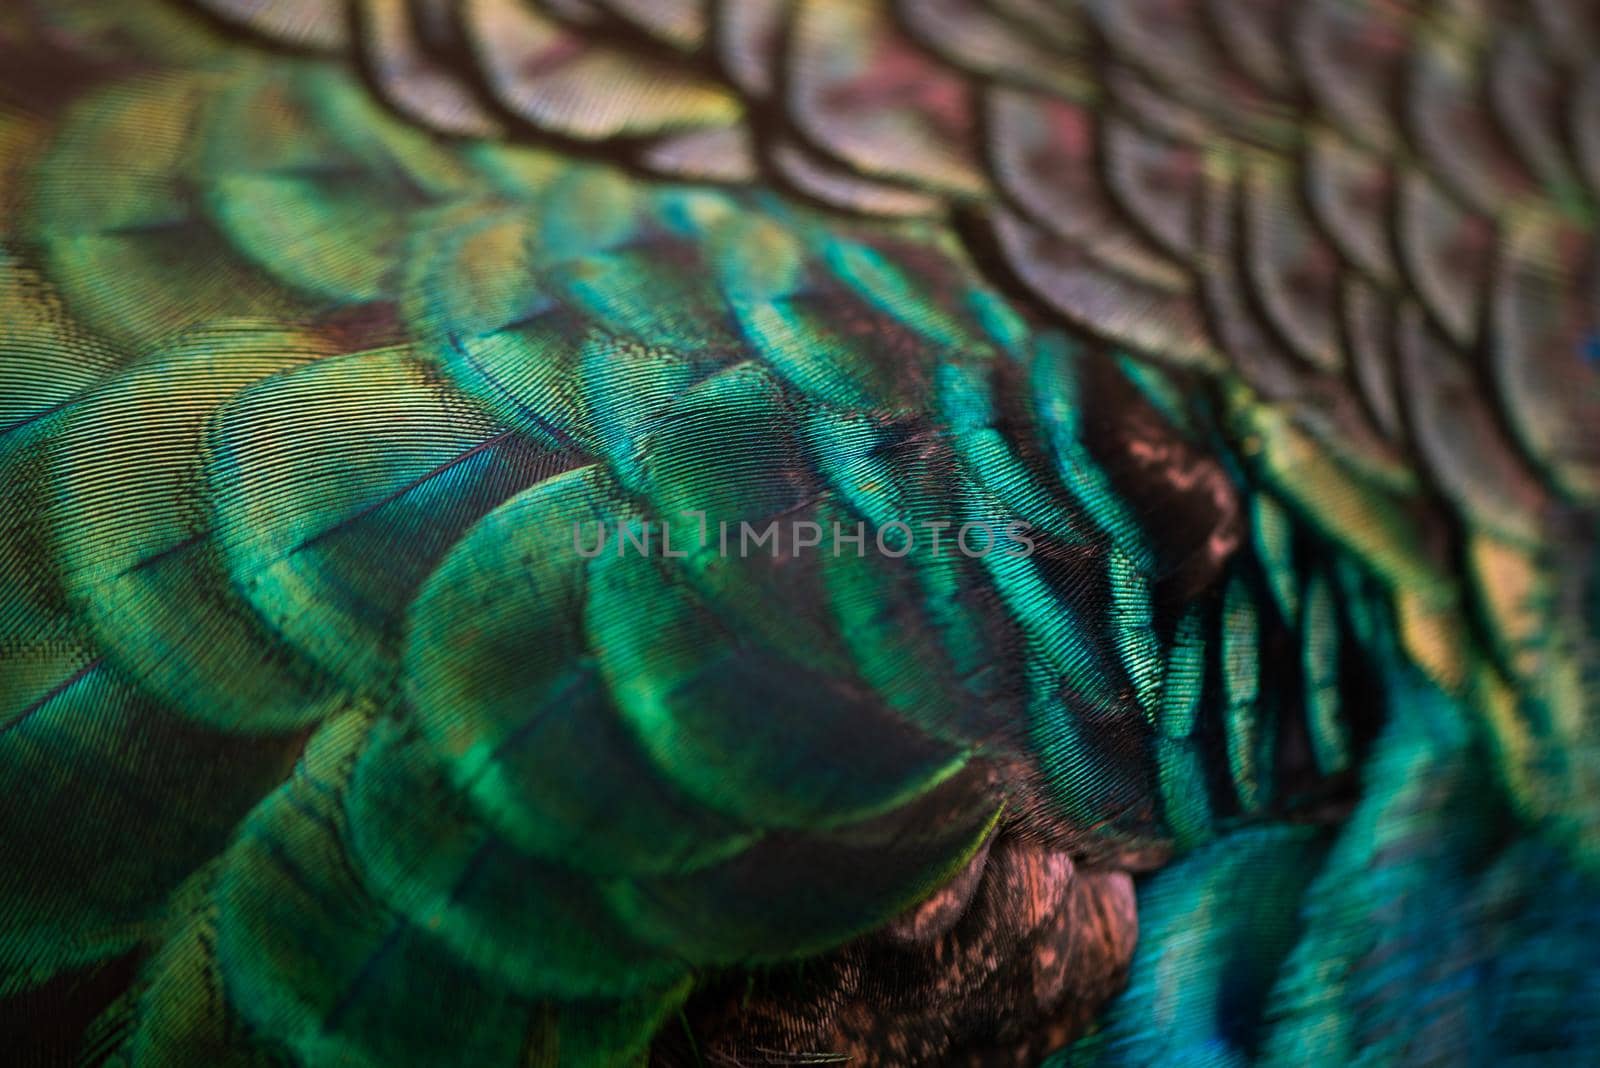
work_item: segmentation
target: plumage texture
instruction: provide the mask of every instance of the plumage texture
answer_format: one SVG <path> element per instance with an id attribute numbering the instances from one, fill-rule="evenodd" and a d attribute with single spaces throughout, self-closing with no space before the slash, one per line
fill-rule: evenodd
<path id="1" fill-rule="evenodd" d="M 283 0 L 19 0 L 0 10 L 0 831 L 0 1009 L 31 1036 L 24 1062 L 148 1065 L 878 1063 L 1452 1063 L 1576 1057 L 1595 1046 L 1600 670 L 1600 324 L 1594 212 L 1600 193 L 1600 25 L 1584 3 L 929 0 Z M 950 551 L 964 523 L 1028 523 L 1033 555 Z M 950 524 L 943 554 L 870 543 L 892 524 Z M 777 544 L 728 554 L 717 529 L 778 521 Z M 863 524 L 868 549 L 824 541 Z"/>

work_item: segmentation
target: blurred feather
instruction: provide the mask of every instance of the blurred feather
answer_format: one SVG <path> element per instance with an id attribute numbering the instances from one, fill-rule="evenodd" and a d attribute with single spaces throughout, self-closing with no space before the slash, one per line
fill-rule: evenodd
<path id="1" fill-rule="evenodd" d="M 1581 3 L 929 0 L 472 0 L 16 0 L 0 11 L 0 758 L 0 1018 L 36 1036 L 23 1064 L 369 1064 L 1032 1063 L 1470 1063 L 1582 1057 L 1593 1045 L 1595 880 L 1600 877 L 1600 515 L 1600 361 L 1595 360 L 1600 27 Z M 753 552 L 725 551 L 723 525 L 779 532 Z M 995 546 L 1016 521 L 1033 552 Z"/>

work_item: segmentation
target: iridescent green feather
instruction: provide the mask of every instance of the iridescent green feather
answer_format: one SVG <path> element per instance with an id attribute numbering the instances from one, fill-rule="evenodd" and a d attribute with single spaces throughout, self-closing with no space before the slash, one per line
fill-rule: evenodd
<path id="1" fill-rule="evenodd" d="M 0 770 L 0 1011 L 78 997 L 84 1059 L 123 1064 L 642 1064 L 731 982 L 827 971 L 1008 840 L 1069 852 L 1084 874 L 1173 860 L 1140 887 L 1140 943 L 1122 996 L 1057 1064 L 1507 1061 L 1593 1049 L 1600 761 L 1595 712 L 1600 381 L 1593 358 L 1600 28 L 1582 5 L 1186 4 L 588 2 L 21 0 L 0 13 Z M 1032 979 L 948 1026 L 979 1041 L 1032 997 Z M 965 554 L 957 531 L 1017 522 L 1035 551 Z M 731 537 L 778 522 L 777 543 L 728 554 Z M 851 980 L 891 995 L 908 969 Z M 895 526 L 919 547 L 886 553 L 876 533 Z"/>

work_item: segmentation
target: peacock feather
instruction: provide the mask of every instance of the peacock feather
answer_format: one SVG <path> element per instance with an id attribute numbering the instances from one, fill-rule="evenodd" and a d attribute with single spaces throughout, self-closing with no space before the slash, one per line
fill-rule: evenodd
<path id="1" fill-rule="evenodd" d="M 1045 1065 L 1584 1063 L 1600 1044 L 1600 16 L 1581 0 L 9 0 L 0 5 L 0 1025 L 11 1064 L 92 1066 Z"/>

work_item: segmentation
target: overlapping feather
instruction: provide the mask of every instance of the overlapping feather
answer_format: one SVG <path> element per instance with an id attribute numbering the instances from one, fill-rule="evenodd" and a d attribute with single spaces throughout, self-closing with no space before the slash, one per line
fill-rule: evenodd
<path id="1" fill-rule="evenodd" d="M 90 1052 L 130 1063 L 634 1063 L 706 976 L 819 954 L 877 927 L 951 877 L 1002 820 L 1101 864 L 1198 847 L 1145 892 L 1146 936 L 1129 993 L 1075 1059 L 1401 1054 L 1370 1001 L 1410 997 L 1429 1020 L 1501 942 L 1525 974 L 1587 997 L 1583 962 L 1537 948 L 1586 929 L 1596 820 L 1594 511 L 1600 476 L 1600 374 L 1594 361 L 1595 32 L 1578 4 L 1545 4 L 1511 32 L 1477 5 L 861 3 L 200 2 L 211 22 L 169 3 L 68 1 L 0 14 L 8 51 L 51 57 L 61 83 L 0 74 L 0 348 L 0 767 L 22 801 L 1 810 L 0 996 L 20 995 L 126 958 L 138 977 L 90 1033 Z M 698 511 L 716 522 L 1023 519 L 1045 547 L 1031 558 L 577 556 L 575 520 L 695 543 Z M 1276 823 L 1302 802 L 1282 772 L 1302 739 L 1309 782 L 1348 774 L 1387 715 L 1354 818 L 1340 836 Z M 1535 1015 L 1427 1042 L 1474 1056 L 1593 1040 Z M 1391 966 L 1362 914 L 1397 894 Z M 234 43 L 217 26 L 243 27 L 305 57 Z"/>

